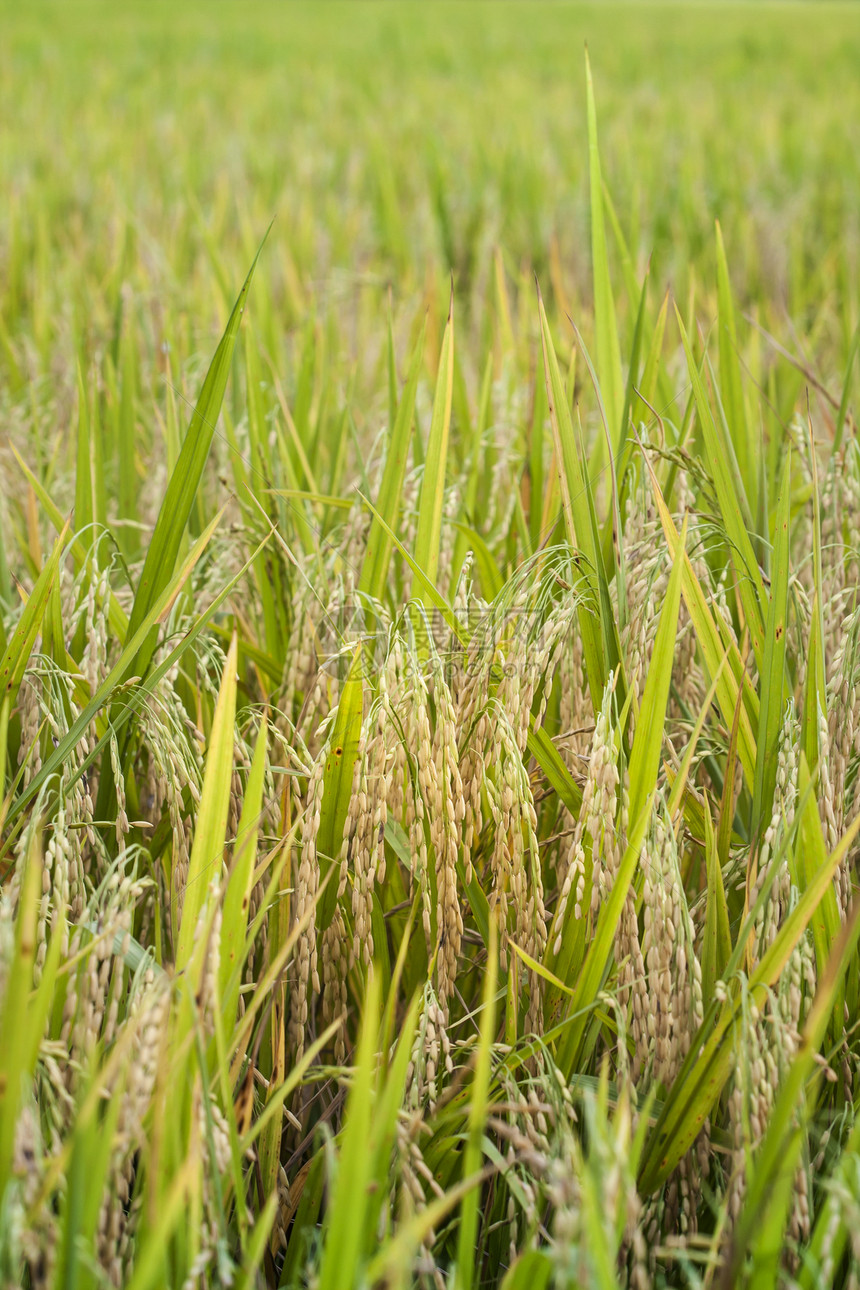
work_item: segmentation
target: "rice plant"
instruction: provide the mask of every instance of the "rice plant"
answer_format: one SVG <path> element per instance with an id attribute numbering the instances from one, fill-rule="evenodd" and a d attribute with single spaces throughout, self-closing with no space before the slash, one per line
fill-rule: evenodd
<path id="1" fill-rule="evenodd" d="M 0 62 L 0 174 L 11 195 L 0 220 L 0 1267 L 4 1287 L 576 1288 L 856 1286 L 860 1277 L 859 1067 L 860 443 L 858 436 L 858 17 L 850 8 L 677 8 L 669 46 L 664 7 L 301 10 L 128 12 L 84 4 L 76 18 L 41 5 L 9 17 Z M 828 91 L 808 87 L 811 40 L 832 62 Z M 796 97 L 766 80 L 776 67 L 794 72 Z M 661 78 L 650 121 L 641 120 L 653 65 Z M 693 66 L 708 48 L 715 64 L 704 85 Z"/>

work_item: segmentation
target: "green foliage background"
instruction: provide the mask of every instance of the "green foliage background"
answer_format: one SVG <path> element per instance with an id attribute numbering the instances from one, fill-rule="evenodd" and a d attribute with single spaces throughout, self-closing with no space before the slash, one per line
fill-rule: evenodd
<path id="1" fill-rule="evenodd" d="M 847 4 L 274 4 L 46 4 L 0 5 L 0 1280 L 4 1286 L 540 1287 L 856 1285 L 859 1269 L 857 863 L 860 808 L 860 459 L 856 431 L 860 257 L 860 8 Z M 402 781 L 384 815 L 374 785 L 398 765 Z M 588 45 L 599 125 L 589 123 L 582 49 Z M 474 624 L 495 616 L 501 635 L 485 650 Z M 318 669 L 337 618 L 339 666 Z M 660 1025 L 674 1014 L 673 1049 L 660 1053 Z M 459 665 L 485 687 L 472 708 Z"/>

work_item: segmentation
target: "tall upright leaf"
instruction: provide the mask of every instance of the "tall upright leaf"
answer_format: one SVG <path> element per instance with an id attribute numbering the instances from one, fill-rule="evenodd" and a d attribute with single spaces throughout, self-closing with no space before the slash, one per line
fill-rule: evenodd
<path id="1" fill-rule="evenodd" d="M 761 680 L 761 698 L 756 755 L 752 824 L 754 839 L 770 818 L 776 781 L 778 746 L 788 688 L 785 668 L 788 596 L 791 460 L 790 449 L 786 457 L 777 509 L 774 537 L 771 588 L 764 648 L 764 664 Z"/>
<path id="2" fill-rule="evenodd" d="M 590 61 L 586 50 L 587 110 L 588 122 L 592 260 L 596 341 L 596 365 L 611 435 L 619 437 L 623 432 L 621 420 L 624 399 L 624 388 L 614 302 L 608 264 L 603 199 L 603 187 L 598 143 L 596 114 Z"/>
<path id="3" fill-rule="evenodd" d="M 194 949 L 198 918 L 211 880 L 219 875 L 224 851 L 233 767 L 234 730 L 237 684 L 238 641 L 234 633 L 225 663 L 208 746 L 203 784 L 184 890 L 175 961 L 176 970 L 181 971 L 188 965 Z"/>
<path id="4" fill-rule="evenodd" d="M 716 221 L 719 363 L 722 400 L 747 497 L 756 498 L 758 491 L 756 473 L 757 447 L 750 441 L 744 398 L 734 310 L 727 262 L 720 223 Z"/>
<path id="5" fill-rule="evenodd" d="M 351 794 L 354 768 L 357 759 L 362 720 L 364 689 L 362 671 L 363 657 L 360 645 L 354 653 L 347 679 L 341 691 L 333 727 L 327 746 L 320 820 L 316 843 L 322 882 L 327 877 L 332 867 L 338 863 Z M 335 911 L 337 882 L 329 881 L 322 895 L 317 914 L 321 927 L 328 927 Z"/>
<path id="6" fill-rule="evenodd" d="M 440 354 L 431 425 L 428 439 L 419 504 L 415 551 L 415 559 L 424 570 L 431 581 L 435 582 L 438 570 L 441 531 L 453 391 L 454 347 L 453 290 Z"/>
<path id="7" fill-rule="evenodd" d="M 10 708 L 14 703 L 45 613 L 52 588 L 56 579 L 67 532 L 67 525 L 59 535 L 50 558 L 45 563 L 26 602 L 17 625 L 8 640 L 0 660 L 0 700 L 8 700 Z"/>
<path id="8" fill-rule="evenodd" d="M 595 710 L 600 707 L 609 666 L 602 627 L 601 600 L 598 582 L 602 559 L 599 536 L 594 525 L 585 477 L 576 442 L 569 408 L 539 288 L 538 303 L 549 416 L 552 427 L 566 529 L 574 553 L 574 564 L 580 601 L 578 611 L 589 690 Z"/>
<path id="9" fill-rule="evenodd" d="M 683 561 L 682 593 L 696 633 L 710 680 L 716 682 L 716 697 L 726 725 L 730 730 L 733 723 L 739 694 L 743 697 L 739 713 L 738 749 L 748 786 L 754 784 L 756 735 L 759 716 L 759 702 L 744 668 L 737 646 L 732 642 L 727 649 L 688 555 L 684 553 L 681 557 Z M 680 538 L 654 472 L 648 463 L 656 503 L 664 534 L 673 557 L 680 547 Z M 727 656 L 729 665 L 724 665 Z"/>
<path id="10" fill-rule="evenodd" d="M 357 590 L 379 601 L 384 594 L 392 550 L 392 542 L 382 522 L 396 532 L 412 430 L 417 388 L 424 348 L 425 327 L 423 325 L 414 351 L 405 387 L 389 432 L 383 474 L 376 505 L 382 520 L 374 516 L 369 533 Z"/>
<path id="11" fill-rule="evenodd" d="M 814 587 L 808 650 L 806 688 L 802 714 L 801 739 L 810 773 L 814 773 L 817 768 L 820 753 L 818 729 L 820 716 L 828 714 L 825 678 L 824 581 L 823 575 L 821 497 L 814 437 L 810 417 L 808 426 L 812 488 L 813 583 Z"/>
<path id="12" fill-rule="evenodd" d="M 732 562 L 736 574 L 741 600 L 757 663 L 761 668 L 763 655 L 766 593 L 750 536 L 751 523 L 750 510 L 740 477 L 732 460 L 731 445 L 726 443 L 717 426 L 681 315 L 676 306 L 676 317 L 684 347 L 708 464 L 713 478 Z"/>
<path id="13" fill-rule="evenodd" d="M 709 1005 L 716 983 L 722 978 L 730 958 L 732 949 L 728 910 L 716 836 L 706 795 L 704 799 L 705 849 L 707 889 L 705 923 L 702 951 L 702 984 L 704 1006 Z"/>
<path id="14" fill-rule="evenodd" d="M 240 983 L 237 974 L 248 925 L 251 894 L 256 864 L 258 836 L 262 809 L 268 726 L 265 718 L 261 724 L 247 782 L 234 850 L 231 870 L 223 903 L 219 960 L 220 994 L 225 1033 L 229 1034 L 234 1023 Z"/>
<path id="15" fill-rule="evenodd" d="M 75 495 L 75 526 L 78 531 L 86 529 L 92 524 L 94 517 L 94 499 L 93 470 L 95 462 L 100 459 L 100 454 L 94 450 L 91 433 L 91 425 L 89 413 L 89 401 L 81 365 L 79 361 L 77 374 L 78 396 L 78 416 L 76 448 Z M 92 538 L 92 533 L 87 533 L 85 540 L 88 545 Z"/>
<path id="16" fill-rule="evenodd" d="M 170 478 L 148 549 L 129 620 L 128 635 L 133 636 L 162 590 L 170 581 L 208 455 L 222 403 L 241 321 L 261 246 L 258 250 L 236 302 L 207 374 L 185 438 L 177 465 Z M 157 641 L 157 632 L 153 629 L 139 650 L 133 667 L 142 676 L 152 657 Z"/>

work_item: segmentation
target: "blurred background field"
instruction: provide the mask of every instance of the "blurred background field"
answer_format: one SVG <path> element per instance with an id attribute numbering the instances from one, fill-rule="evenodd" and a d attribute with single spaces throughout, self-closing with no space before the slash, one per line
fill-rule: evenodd
<path id="1" fill-rule="evenodd" d="M 856 1286 L 860 1270 L 857 838 L 860 822 L 860 452 L 856 431 L 860 297 L 860 6 L 851 4 L 273 3 L 0 3 L 0 1285 L 77 1289 L 233 1286 L 305 1290 Z M 587 115 L 585 46 L 593 73 L 597 117 Z"/>
<path id="2" fill-rule="evenodd" d="M 13 342 L 36 339 L 41 366 L 69 352 L 70 331 L 88 329 L 95 340 L 109 334 L 118 282 L 125 282 L 154 343 L 169 333 L 180 353 L 202 326 L 216 337 L 217 279 L 231 293 L 272 216 L 276 221 L 260 294 L 271 294 L 286 332 L 330 306 L 345 319 L 380 310 L 390 283 L 397 308 L 413 308 L 417 292 L 439 290 L 452 269 L 471 335 L 492 327 L 492 253 L 499 245 L 510 273 L 533 268 L 551 295 L 551 259 L 578 323 L 589 298 L 587 149 L 581 51 L 588 41 L 597 82 L 604 176 L 639 275 L 650 257 L 655 291 L 671 285 L 678 298 L 714 279 L 713 220 L 720 217 L 739 302 L 820 333 L 831 358 L 843 352 L 857 309 L 860 184 L 860 14 L 852 5 L 390 5 L 386 4 L 276 5 L 43 5 L 7 7 L 0 61 L 3 330 Z"/>

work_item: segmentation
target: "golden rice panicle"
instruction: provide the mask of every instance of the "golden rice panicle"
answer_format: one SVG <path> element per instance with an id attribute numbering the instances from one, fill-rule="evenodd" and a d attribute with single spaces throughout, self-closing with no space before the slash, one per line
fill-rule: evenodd
<path id="1" fill-rule="evenodd" d="M 670 823 L 662 809 L 654 813 L 650 835 L 643 849 L 640 862 L 643 875 L 643 925 L 642 954 L 645 965 L 649 1004 L 647 1023 L 648 1045 L 640 1065 L 638 1054 L 634 1064 L 634 1079 L 647 1070 L 654 1081 L 668 1087 L 677 1074 L 703 1017 L 701 968 L 694 945 L 694 930 L 683 886 L 675 836 Z"/>
<path id="2" fill-rule="evenodd" d="M 315 626 L 309 610 L 310 589 L 304 579 L 296 578 L 289 605 L 289 619 L 291 628 L 281 691 L 282 697 L 280 706 L 279 723 L 284 726 L 284 733 L 289 740 L 295 722 L 299 716 L 310 679 L 316 675 L 317 667 L 314 645 Z"/>
<path id="3" fill-rule="evenodd" d="M 433 693 L 436 711 L 435 729 L 432 735 L 429 764 L 433 769 L 430 783 L 423 787 L 428 799 L 430 814 L 430 837 L 434 852 L 439 927 L 437 941 L 437 967 L 440 1003 L 445 1014 L 454 988 L 463 929 L 457 874 L 460 830 L 465 816 L 465 802 L 460 771 L 453 705 L 438 657 L 434 652 Z"/>
<path id="4" fill-rule="evenodd" d="M 17 758 L 19 766 L 23 766 L 22 787 L 26 789 L 42 766 L 41 750 L 39 737 L 42 723 L 41 705 L 38 687 L 39 683 L 35 675 L 28 671 L 25 675 L 20 687 L 17 701 L 20 720 L 20 738 Z"/>
<path id="5" fill-rule="evenodd" d="M 430 665 L 433 703 L 436 711 L 435 728 L 430 723 L 430 693 L 417 652 L 410 651 L 408 673 L 411 689 L 408 725 L 411 746 L 415 749 L 416 789 L 413 800 L 407 799 L 407 819 L 413 858 L 413 876 L 418 878 L 424 909 L 424 928 L 429 947 L 432 931 L 426 846 L 424 831 L 426 819 L 434 862 L 437 898 L 436 967 L 440 1005 L 447 1015 L 448 1000 L 453 992 L 463 927 L 460 908 L 456 865 L 459 851 L 459 832 L 465 813 L 453 707 L 438 655 L 431 642 Z"/>
<path id="6" fill-rule="evenodd" d="M 364 959 L 366 966 L 373 962 L 372 906 L 371 858 L 367 845 L 368 787 L 366 761 L 366 730 L 363 726 L 358 744 L 356 760 L 353 767 L 350 797 L 345 820 L 340 855 L 340 873 L 338 898 L 345 893 L 350 873 L 352 875 L 351 898 L 353 917 L 353 953 L 356 960 Z"/>
<path id="7" fill-rule="evenodd" d="M 771 945 L 790 908 L 791 892 L 791 879 L 786 855 L 779 856 L 784 840 L 791 828 L 796 808 L 798 763 L 797 756 L 799 734 L 794 702 L 787 704 L 779 739 L 777 769 L 772 816 L 763 836 L 757 864 L 757 874 L 750 893 L 750 905 L 755 903 L 765 882 L 769 882 L 768 894 L 756 924 L 756 944 L 759 957 Z M 772 873 L 774 864 L 779 864 L 778 872 Z"/>
<path id="8" fill-rule="evenodd" d="M 623 538 L 625 551 L 626 573 L 627 615 L 621 642 L 629 685 L 634 691 L 638 705 L 645 676 L 649 668 L 659 610 L 668 582 L 669 571 L 665 546 L 659 539 L 661 528 L 650 492 L 643 482 L 627 499 L 627 512 Z"/>
<path id="9" fill-rule="evenodd" d="M 418 1112 L 426 1105 L 431 1114 L 435 1111 L 439 1097 L 438 1080 L 443 1071 L 447 1077 L 453 1074 L 453 1062 L 445 1012 L 429 979 L 425 987 L 406 1077 L 405 1105 L 413 1112 Z"/>
<path id="10" fill-rule="evenodd" d="M 97 576 L 90 576 L 87 587 L 85 619 L 84 626 L 85 642 L 81 660 L 81 671 L 89 686 L 90 694 L 94 695 L 108 673 L 109 611 L 111 591 L 110 584 L 110 566 L 107 562 Z M 88 753 L 95 749 L 97 734 L 94 721 L 87 732 L 86 741 Z"/>
<path id="11" fill-rule="evenodd" d="M 842 466 L 841 479 L 844 496 L 843 507 L 845 581 L 847 586 L 856 586 L 860 580 L 860 441 L 853 436 L 846 445 Z"/>
<path id="12" fill-rule="evenodd" d="M 618 842 L 616 828 L 617 793 L 619 778 L 612 723 L 613 683 L 611 679 L 606 687 L 601 708 L 596 718 L 579 819 L 559 873 L 561 888 L 555 923 L 557 929 L 554 952 L 560 953 L 565 915 L 571 893 L 574 899 L 574 915 L 578 921 L 587 913 L 596 914 L 599 901 L 609 890 L 618 862 Z"/>
<path id="13" fill-rule="evenodd" d="M 613 674 L 606 683 L 600 717 L 595 727 L 589 775 L 593 774 L 596 790 L 591 799 L 585 821 L 586 833 L 592 838 L 592 863 L 591 916 L 596 919 L 600 902 L 607 897 L 613 885 L 621 859 L 621 846 L 617 823 L 620 778 L 613 720 L 615 677 Z"/>
<path id="14" fill-rule="evenodd" d="M 291 1003 L 290 1029 L 291 1039 L 298 1059 L 304 1051 L 304 1040 L 309 1014 L 308 992 L 310 987 L 316 995 L 320 990 L 317 957 L 316 922 L 313 910 L 319 889 L 320 873 L 316 845 L 320 825 L 326 756 L 328 745 L 324 746 L 310 770 L 301 833 L 301 857 L 298 870 L 294 908 L 294 920 L 308 919 L 298 938 L 296 954 L 296 981 Z"/>
<path id="15" fill-rule="evenodd" d="M 76 988 L 67 990 L 63 1013 L 61 1039 L 72 1058 L 66 1066 L 66 1084 L 71 1089 L 76 1088 L 89 1056 L 99 1042 L 109 1044 L 115 1037 L 125 990 L 125 968 L 121 953 L 114 954 L 114 945 L 118 941 L 122 951 L 127 947 L 135 908 L 151 880 L 137 878 L 116 864 L 97 896 L 91 902 L 80 924 L 71 933 L 68 953 L 71 960 L 81 956 Z"/>
<path id="16" fill-rule="evenodd" d="M 377 876 L 384 882 L 385 864 L 384 830 L 389 816 L 401 824 L 407 836 L 410 856 L 410 884 L 417 884 L 421 900 L 423 929 L 429 953 L 432 939 L 431 908 L 426 821 L 428 815 L 422 783 L 432 783 L 436 764 L 430 765 L 427 708 L 428 696 L 419 662 L 413 649 L 398 635 L 393 635 L 379 680 L 378 734 L 384 731 L 385 767 L 377 782 L 374 815 L 376 820 Z"/>
<path id="17" fill-rule="evenodd" d="M 326 1026 L 336 1020 L 343 1020 L 336 1034 L 334 1045 L 334 1055 L 336 1064 L 343 1064 L 346 1057 L 347 978 L 349 970 L 350 950 L 347 929 L 342 910 L 338 903 L 331 922 L 322 934 L 323 1006 L 323 1021 Z"/>
<path id="18" fill-rule="evenodd" d="M 396 1133 L 396 1156 L 399 1167 L 398 1209 L 400 1221 L 407 1221 L 426 1209 L 428 1192 L 432 1197 L 441 1198 L 444 1194 L 423 1156 L 419 1140 L 419 1133 L 427 1127 L 420 1113 L 398 1118 Z M 431 1227 L 419 1246 L 412 1268 L 413 1275 L 420 1279 L 414 1283 L 422 1287 L 432 1285 L 435 1290 L 446 1290 L 446 1283 L 432 1253 L 437 1240 L 435 1232 Z"/>
<path id="19" fill-rule="evenodd" d="M 489 709 L 489 688 L 492 659 L 485 656 L 487 646 L 483 636 L 484 606 L 479 607 L 479 624 L 472 634 L 467 651 L 462 682 L 459 687 L 456 720 L 458 740 L 460 749 L 460 774 L 464 804 L 462 839 L 464 868 L 467 874 L 471 873 L 472 855 L 479 842 L 484 822 L 482 793 L 487 763 L 486 749 L 490 738 L 492 720 Z"/>
<path id="20" fill-rule="evenodd" d="M 125 777 L 122 770 L 118 742 L 112 733 L 109 742 L 110 757 L 117 801 L 117 813 L 115 829 L 118 853 L 122 854 L 125 850 L 125 839 L 130 830 L 127 808 L 125 785 Z"/>
<path id="21" fill-rule="evenodd" d="M 119 1287 L 126 1283 L 132 1271 L 135 1229 L 140 1210 L 132 1199 L 136 1153 L 145 1143 L 144 1121 L 149 1111 L 159 1062 L 163 1058 L 170 1002 L 169 990 L 163 977 L 155 978 L 149 968 L 141 988 L 134 993 L 125 1024 L 135 1027 L 133 1058 L 120 1105 L 108 1178 L 99 1214 L 97 1240 L 99 1261 L 112 1285 Z"/>
<path id="22" fill-rule="evenodd" d="M 494 823 L 494 843 L 491 858 L 493 885 L 490 902 L 497 912 L 502 933 L 502 953 L 506 962 L 509 905 L 513 910 L 513 935 L 516 943 L 535 959 L 541 960 L 547 944 L 547 925 L 537 828 L 537 817 L 529 776 L 514 735 L 500 714 L 496 727 L 495 741 L 498 748 L 489 764 L 497 767 L 496 782 L 487 781 L 487 792 Z M 542 981 L 538 974 L 531 970 L 526 975 L 530 1007 L 525 1022 L 528 1033 L 539 1033 L 541 1022 Z"/>
<path id="23" fill-rule="evenodd" d="M 238 831 L 244 792 L 244 782 L 251 765 L 251 753 L 246 740 L 237 729 L 234 737 L 233 758 L 233 770 L 231 778 L 228 813 L 227 834 L 228 839 L 235 839 Z M 229 854 L 225 854 L 223 862 L 225 873 L 229 870 Z"/>
<path id="24" fill-rule="evenodd" d="M 514 863 L 520 858 L 512 832 L 512 819 L 515 804 L 516 778 L 511 765 L 511 757 L 514 745 L 504 720 L 504 714 L 500 710 L 494 724 L 488 764 L 498 768 L 494 783 L 488 776 L 485 783 L 493 821 L 493 849 L 491 855 L 492 890 L 490 898 L 491 908 L 495 910 L 500 929 L 506 930 L 508 925 L 508 903 L 515 884 Z M 507 965 L 506 936 L 501 938 L 501 962 Z"/>
<path id="25" fill-rule="evenodd" d="M 843 807 L 837 804 L 831 772 L 830 735 L 826 715 L 817 699 L 818 737 L 817 794 L 819 811 L 826 848 L 829 853 L 834 851 L 838 845 L 840 829 L 837 819 L 837 811 L 842 815 Z M 851 883 L 849 857 L 845 855 L 836 871 L 833 881 L 840 916 L 844 921 L 851 899 Z"/>
<path id="26" fill-rule="evenodd" d="M 635 896 L 632 888 L 627 894 L 616 934 L 615 957 L 618 967 L 618 1001 L 620 1014 L 626 1018 L 629 1009 L 631 1013 L 631 1033 L 633 1038 L 634 1052 L 632 1076 L 635 1081 L 641 1073 L 642 1065 L 649 1048 L 648 1021 L 651 1005 L 645 961 L 640 940 Z M 622 1058 L 626 1064 L 626 1051 Z"/>
<path id="27" fill-rule="evenodd" d="M 411 789 L 408 747 L 401 723 L 401 709 L 406 712 L 408 687 L 405 681 L 403 644 L 399 636 L 394 634 L 389 643 L 384 663 L 380 669 L 378 681 L 379 697 L 391 737 L 390 764 L 384 784 L 387 812 L 397 821 L 406 824 L 406 816 Z"/>
<path id="28" fill-rule="evenodd" d="M 835 656 L 839 648 L 844 622 L 854 607 L 856 579 L 852 580 L 851 575 L 857 564 L 857 538 L 860 533 L 860 522 L 855 508 L 860 486 L 856 471 L 857 452 L 855 443 L 849 458 L 846 448 L 832 458 L 821 490 L 820 503 L 821 523 L 822 609 L 824 624 L 824 656 L 827 661 Z"/>
<path id="29" fill-rule="evenodd" d="M 698 639 L 686 601 L 681 597 L 668 714 L 669 722 L 680 721 L 686 733 L 685 713 L 700 711 L 707 689 L 704 673 L 698 661 Z M 704 553 L 706 548 L 704 527 L 694 508 L 694 496 L 687 469 L 680 469 L 676 477 L 675 496 L 675 523 L 680 532 L 685 516 L 688 520 L 687 551 L 694 572 L 701 586 L 708 587 L 713 581 Z"/>
<path id="30" fill-rule="evenodd" d="M 589 738 L 593 730 L 593 717 L 584 669 L 582 640 L 578 631 L 573 630 L 561 652 L 559 664 L 559 717 L 562 736 L 558 741 L 560 751 L 570 769 L 578 776 L 581 772 L 583 759 L 589 746 Z"/>
<path id="31" fill-rule="evenodd" d="M 338 681 L 336 672 L 330 675 L 318 656 L 321 609 L 316 583 L 318 572 L 309 560 L 306 568 L 301 567 L 296 577 L 288 615 L 291 628 L 281 691 L 280 712 L 277 722 L 279 729 L 289 743 L 295 738 L 302 742 L 315 754 L 319 751 L 324 720 L 337 702 Z M 332 605 L 342 604 L 342 589 L 332 588 Z"/>
<path id="32" fill-rule="evenodd" d="M 417 883 L 422 903 L 422 922 L 428 953 L 432 953 L 432 918 L 429 875 L 429 856 L 426 825 L 427 815 L 428 787 L 435 782 L 435 764 L 432 758 L 432 745 L 427 707 L 427 693 L 422 672 L 413 651 L 409 648 L 404 655 L 404 682 L 403 695 L 405 743 L 408 751 L 407 776 L 403 822 L 408 836 L 411 859 L 411 878 L 413 883 Z"/>
<path id="33" fill-rule="evenodd" d="M 771 994 L 762 1009 L 745 993 L 740 1025 L 735 1030 L 734 1072 L 728 1103 L 728 1118 L 734 1141 L 734 1148 L 726 1201 L 730 1224 L 736 1223 L 741 1211 L 747 1186 L 747 1162 L 764 1137 L 781 1083 L 801 1042 L 794 1013 L 794 1002 L 798 997 L 798 982 L 804 959 L 811 951 L 800 944 L 795 950 L 782 976 L 792 982 L 789 992 L 779 989 L 790 1007 L 781 1006 L 780 999 Z M 801 1241 L 808 1239 L 810 1226 L 809 1183 L 806 1164 L 802 1160 L 795 1174 L 789 1229 Z M 825 1075 L 834 1082 L 838 1077 L 825 1064 Z M 789 1268 L 798 1266 L 789 1252 L 787 1259 Z M 805 1138 L 809 1135 L 805 1121 L 801 1128 Z M 808 1148 L 803 1154 L 808 1158 Z"/>
<path id="34" fill-rule="evenodd" d="M 34 981 L 40 981 L 47 950 L 49 925 L 54 911 L 64 919 L 63 951 L 68 952 L 69 931 L 66 916 L 71 907 L 70 893 L 70 873 L 73 846 L 67 824 L 64 798 L 60 796 L 57 811 L 44 848 L 42 872 L 42 891 L 38 914 L 36 938 L 37 946 L 34 968 Z"/>
<path id="35" fill-rule="evenodd" d="M 182 1287 L 191 1288 L 199 1284 L 207 1268 L 215 1260 L 221 1237 L 220 1200 L 219 1189 L 213 1180 L 224 1177 L 229 1172 L 231 1161 L 230 1130 L 225 1116 L 214 1097 L 204 1088 L 198 1071 L 195 1075 L 191 1096 L 190 1156 L 198 1161 L 201 1221 L 195 1233 L 200 1250 L 191 1264 Z"/>
<path id="36" fill-rule="evenodd" d="M 15 1123 L 12 1162 L 12 1178 L 4 1197 L 4 1242 L 7 1267 L 17 1267 L 19 1274 L 28 1278 L 27 1283 L 36 1290 L 48 1290 L 53 1286 L 57 1252 L 60 1245 L 60 1224 L 48 1197 L 39 1197 L 46 1164 L 52 1159 L 42 1138 L 38 1107 L 28 1098 L 22 1105 Z M 15 1282 L 9 1280 L 7 1284 L 11 1287 Z"/>
<path id="37" fill-rule="evenodd" d="M 549 691 L 564 648 L 564 639 L 570 630 L 574 606 L 567 602 L 547 617 L 540 615 L 538 609 L 527 602 L 523 616 L 513 605 L 508 626 L 509 634 L 497 695 L 498 704 L 505 711 L 512 734 L 522 757 L 525 753 L 536 693 L 540 687 L 541 695 L 533 721 L 539 727 L 544 717 Z M 531 619 L 537 612 L 540 618 L 537 630 L 532 627 Z"/>
<path id="38" fill-rule="evenodd" d="M 433 745 L 433 755 L 436 768 L 436 782 L 439 787 L 438 801 L 444 816 L 444 823 L 449 845 L 456 850 L 465 818 L 466 808 L 465 797 L 460 768 L 460 756 L 457 736 L 458 730 L 454 704 L 448 682 L 440 661 L 437 655 L 434 661 L 433 694 L 436 716 Z M 471 868 L 466 870 L 466 882 L 471 881 Z"/>
<path id="39" fill-rule="evenodd" d="M 193 821 L 186 804 L 186 795 L 193 810 L 199 804 L 202 782 L 203 760 L 202 756 L 203 736 L 187 715 L 175 688 L 178 671 L 175 664 L 161 679 L 149 703 L 142 710 L 142 731 L 150 768 L 148 782 L 151 786 L 151 799 L 143 803 L 145 817 L 157 827 L 166 804 L 171 828 L 172 854 L 169 887 L 164 893 L 169 902 L 169 931 L 175 942 L 181 918 L 193 837 Z"/>
<path id="40" fill-rule="evenodd" d="M 384 702 L 377 701 L 362 726 L 353 774 L 351 797 L 345 822 L 341 855 L 340 896 L 345 891 L 347 872 L 352 872 L 352 905 L 354 925 L 354 956 L 369 966 L 373 960 L 374 948 L 372 926 L 373 893 L 378 880 L 383 883 L 385 875 L 385 831 L 388 815 L 386 778 L 388 764 L 386 711 Z"/>
<path id="41" fill-rule="evenodd" d="M 855 609 L 844 618 L 839 642 L 828 666 L 828 740 L 830 759 L 829 767 L 836 829 L 840 837 L 855 819 L 860 808 L 856 771 L 857 755 L 860 750 L 860 667 L 860 609 Z"/>
<path id="42" fill-rule="evenodd" d="M 569 649 L 574 621 L 571 609 L 565 605 L 562 612 L 558 613 L 544 628 L 541 652 L 537 655 L 533 690 L 539 687 L 540 692 L 534 715 L 534 726 L 540 728 L 543 724 L 556 678 L 561 671 L 562 661 Z M 528 733 L 528 721 L 525 736 L 527 741 Z M 525 743 L 521 751 L 525 754 Z"/>

